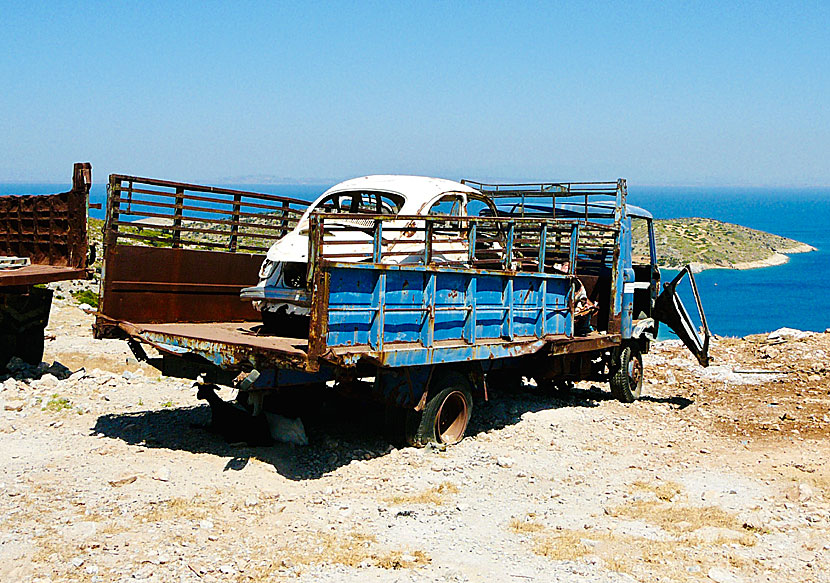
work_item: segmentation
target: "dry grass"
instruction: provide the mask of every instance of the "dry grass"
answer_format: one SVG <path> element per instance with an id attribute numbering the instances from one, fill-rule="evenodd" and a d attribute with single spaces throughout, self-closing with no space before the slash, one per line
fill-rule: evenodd
<path id="1" fill-rule="evenodd" d="M 534 552 L 554 560 L 577 560 L 587 555 L 593 555 L 600 559 L 608 570 L 632 575 L 640 581 L 664 580 L 671 581 L 700 581 L 701 573 L 706 573 L 710 567 L 728 565 L 737 569 L 745 568 L 749 563 L 733 551 L 722 546 L 722 540 L 702 541 L 693 537 L 685 537 L 675 540 L 653 540 L 606 531 L 562 529 L 543 533 L 535 537 Z M 689 565 L 697 565 L 701 569 L 696 573 L 686 571 Z"/>
<path id="2" fill-rule="evenodd" d="M 280 540 L 273 540 L 271 545 L 266 543 L 256 554 L 275 558 L 270 564 L 247 569 L 239 575 L 238 580 L 250 583 L 271 581 L 297 574 L 306 566 L 339 564 L 352 568 L 358 568 L 368 566 L 391 570 L 415 568 L 429 564 L 432 560 L 425 552 L 418 550 L 410 552 L 398 549 L 392 550 L 378 548 L 377 539 L 373 536 L 353 531 L 348 533 L 328 532 L 306 532 L 295 535 L 290 541 Z"/>
<path id="3" fill-rule="evenodd" d="M 691 532 L 704 527 L 714 527 L 730 529 L 740 531 L 743 526 L 736 516 L 716 506 L 682 506 L 652 501 L 636 501 L 608 509 L 607 513 L 611 516 L 636 520 L 643 520 L 673 533 Z"/>
<path id="4" fill-rule="evenodd" d="M 134 514 L 136 522 L 158 522 L 179 519 L 199 520 L 209 517 L 217 517 L 223 505 L 213 502 L 209 502 L 199 497 L 192 498 L 176 498 L 151 504 L 150 509 Z"/>
<path id="5" fill-rule="evenodd" d="M 533 520 L 534 516 L 530 515 L 522 519 L 517 517 L 512 519 L 509 524 L 509 528 L 514 532 L 521 534 L 528 534 L 540 532 L 545 529 L 543 525 Z"/>
<path id="6" fill-rule="evenodd" d="M 574 560 L 583 556 L 588 553 L 588 547 L 582 543 L 583 533 L 578 531 L 563 529 L 537 537 L 533 549 L 536 554 L 547 557 L 554 560 Z"/>
<path id="7" fill-rule="evenodd" d="M 696 581 L 712 567 L 726 567 L 738 570 L 745 569 L 751 564 L 735 548 L 754 546 L 758 536 L 746 530 L 736 516 L 718 507 L 713 506 L 695 507 L 672 504 L 664 501 L 675 497 L 681 490 L 674 482 L 656 483 L 635 483 L 636 487 L 653 492 L 659 501 L 635 501 L 607 510 L 610 516 L 649 523 L 660 527 L 667 533 L 663 540 L 655 540 L 598 529 L 566 529 L 548 530 L 532 520 L 532 514 L 525 519 L 515 519 L 510 522 L 510 529 L 519 534 L 533 534 L 533 549 L 536 554 L 560 561 L 573 561 L 589 555 L 595 556 L 610 570 L 629 574 L 640 580 Z M 690 573 L 687 568 L 694 565 L 700 569 Z"/>
<path id="8" fill-rule="evenodd" d="M 417 493 L 409 494 L 397 494 L 386 499 L 388 503 L 397 505 L 404 504 L 426 504 L 439 505 L 444 504 L 447 500 L 448 495 L 456 494 L 459 490 L 457 486 L 451 482 L 445 481 L 438 485 Z"/>
<path id="9" fill-rule="evenodd" d="M 677 494 L 681 493 L 682 489 L 681 485 L 673 481 L 662 481 L 646 482 L 637 480 L 631 485 L 638 490 L 652 492 L 659 500 L 668 501 L 673 499 Z"/>

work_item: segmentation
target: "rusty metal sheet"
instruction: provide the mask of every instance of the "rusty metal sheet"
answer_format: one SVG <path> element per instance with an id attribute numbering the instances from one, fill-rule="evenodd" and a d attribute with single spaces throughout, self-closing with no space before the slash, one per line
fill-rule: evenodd
<path id="1" fill-rule="evenodd" d="M 258 334 L 258 326 L 251 323 L 228 322 L 149 324 L 133 324 L 122 321 L 118 326 L 131 336 L 149 343 L 162 351 L 181 355 L 186 352 L 200 356 L 222 368 L 229 370 L 241 369 L 248 366 L 260 369 L 271 367 L 289 368 L 297 370 L 310 370 L 308 355 L 308 341 L 300 339 Z"/>
<path id="2" fill-rule="evenodd" d="M 258 271 L 264 256 L 226 252 L 116 245 L 107 250 L 100 305 L 100 313 L 113 319 L 139 323 L 234 321 L 260 320 L 260 316 L 248 301 L 239 300 L 239 290 L 256 282 Z"/>
<path id="3" fill-rule="evenodd" d="M 21 268 L 4 270 L 0 270 L 0 287 L 13 286 L 27 286 L 52 282 L 87 278 L 89 274 L 88 270 L 68 267 L 49 265 L 31 265 Z"/>
<path id="4" fill-rule="evenodd" d="M 77 162 L 74 166 L 72 191 L 49 195 L 12 195 L 0 196 L 0 255 L 28 257 L 33 264 L 68 267 L 82 270 L 86 269 L 88 248 L 87 233 L 87 217 L 88 195 L 91 184 L 91 164 Z"/>

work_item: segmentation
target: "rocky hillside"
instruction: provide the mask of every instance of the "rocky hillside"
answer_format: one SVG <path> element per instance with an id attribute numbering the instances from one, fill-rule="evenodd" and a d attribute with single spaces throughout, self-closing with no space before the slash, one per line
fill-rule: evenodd
<path id="1" fill-rule="evenodd" d="M 655 235 L 658 252 L 658 264 L 667 267 L 680 267 L 692 261 L 709 267 L 739 268 L 752 266 L 745 264 L 760 263 L 772 260 L 777 255 L 814 250 L 809 246 L 791 239 L 738 225 L 707 218 L 655 219 Z M 635 240 L 634 255 L 648 256 L 648 239 L 644 221 L 636 221 L 634 234 Z"/>

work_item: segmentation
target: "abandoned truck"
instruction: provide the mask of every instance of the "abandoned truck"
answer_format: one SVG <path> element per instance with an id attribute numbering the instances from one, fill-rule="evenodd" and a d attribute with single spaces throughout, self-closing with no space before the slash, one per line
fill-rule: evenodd
<path id="1" fill-rule="evenodd" d="M 53 292 L 42 285 L 52 282 L 77 279 L 88 279 L 92 273 L 87 269 L 88 251 L 87 228 L 88 199 L 91 182 L 91 165 L 87 163 L 76 163 L 73 170 L 72 189 L 65 193 L 46 195 L 0 195 L 0 370 L 4 369 L 11 358 L 16 356 L 31 364 L 40 364 L 44 350 L 44 329 L 48 322 Z"/>
<path id="2" fill-rule="evenodd" d="M 651 214 L 626 204 L 626 181 L 492 185 L 469 181 L 433 195 L 485 201 L 478 205 L 423 206 L 435 198 L 425 195 L 418 214 L 395 213 L 408 208 L 388 181 L 366 179 L 314 209 L 305 201 L 278 196 L 112 174 L 109 181 L 103 275 L 95 336 L 125 338 L 139 360 L 147 360 L 166 374 L 239 388 L 238 401 L 258 413 L 266 400 L 326 384 L 332 391 L 353 392 L 355 386 L 365 387 L 367 395 L 386 404 L 388 421 L 412 444 L 455 443 L 464 437 L 475 399 L 484 399 L 512 378 L 531 377 L 542 388 L 556 388 L 561 382 L 580 379 L 607 381 L 615 398 L 629 402 L 639 397 L 643 376 L 642 358 L 662 321 L 675 331 L 705 367 L 708 363 L 709 333 L 690 270 L 684 270 L 661 291 Z M 300 306 L 291 316 L 308 319 L 306 326 L 265 326 L 251 299 Z M 268 246 L 307 228 L 307 253 L 267 255 Z M 676 285 L 688 274 L 703 327 L 700 333 L 677 295 Z M 632 221 L 646 221 L 650 256 L 632 257 Z M 270 279 L 278 262 L 301 264 L 286 286 Z M 161 227 L 147 230 L 133 223 L 138 218 L 155 218 Z M 249 287 L 259 276 L 261 295 L 253 295 Z M 147 345 L 161 355 L 148 360 Z"/>

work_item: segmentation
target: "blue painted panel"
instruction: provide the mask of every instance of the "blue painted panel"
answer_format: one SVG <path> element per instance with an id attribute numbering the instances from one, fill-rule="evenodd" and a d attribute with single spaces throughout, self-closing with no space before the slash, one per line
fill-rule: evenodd
<path id="1" fill-rule="evenodd" d="M 476 312 L 477 321 L 476 326 L 476 338 L 500 338 L 506 314 L 505 310 L 489 308 L 487 306 L 495 306 L 499 308 L 503 305 L 503 293 L 506 276 L 477 277 Z"/>
<path id="2" fill-rule="evenodd" d="M 565 277 L 558 276 L 547 279 L 546 307 L 546 332 L 549 334 L 572 334 L 572 320 L 570 312 L 568 308 L 569 304 L 569 298 L 571 291 L 571 284 L 569 279 Z"/>
<path id="3" fill-rule="evenodd" d="M 327 342 L 329 346 L 352 346 L 369 344 L 371 327 L 377 315 L 373 308 L 373 298 L 380 271 L 371 271 L 340 269 L 335 269 L 330 272 L 329 289 L 329 313 Z"/>
<path id="4" fill-rule="evenodd" d="M 507 274 L 503 272 L 480 272 L 448 269 L 428 271 L 420 267 L 396 266 L 390 269 L 367 269 L 366 264 L 341 264 L 330 267 L 329 295 L 328 346 L 370 345 L 374 350 L 382 350 L 378 343 L 381 332 L 381 309 L 383 345 L 393 342 L 417 343 L 424 350 L 431 348 L 433 342 L 445 340 L 470 341 L 474 315 L 475 342 L 481 344 L 496 339 L 512 337 L 538 337 L 543 334 L 572 334 L 572 320 L 568 309 L 572 283 L 567 276 L 535 273 Z M 444 361 L 475 358 L 473 347 L 450 349 L 457 351 L 453 357 L 441 354 Z M 419 362 L 426 362 L 427 356 L 401 356 L 402 360 L 412 358 Z M 431 279 L 435 282 L 434 295 L 429 288 Z M 434 300 L 434 313 L 429 309 Z"/>
<path id="5" fill-rule="evenodd" d="M 421 330 L 425 316 L 423 309 L 427 276 L 422 272 L 399 271 L 387 271 L 386 289 L 384 299 L 385 312 L 384 319 L 384 342 L 416 342 L 420 340 Z"/>
<path id="6" fill-rule="evenodd" d="M 539 288 L 542 280 L 517 276 L 513 280 L 513 334 L 520 336 L 531 336 L 536 335 L 536 328 L 540 313 L 538 301 Z"/>

